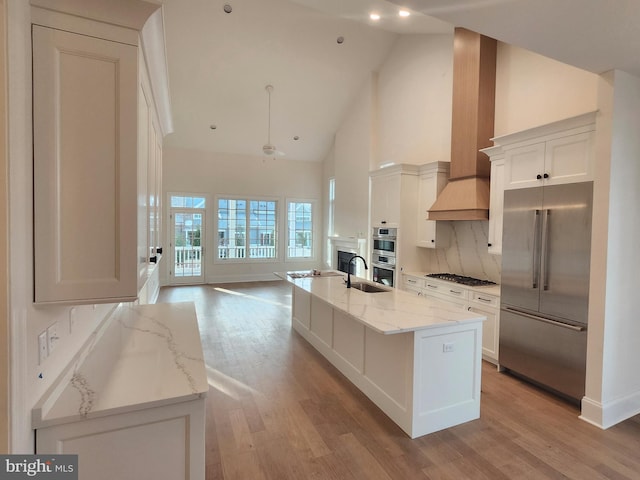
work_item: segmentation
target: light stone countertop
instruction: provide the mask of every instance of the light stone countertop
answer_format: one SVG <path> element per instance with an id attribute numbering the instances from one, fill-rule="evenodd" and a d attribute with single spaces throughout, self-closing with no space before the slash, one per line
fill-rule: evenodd
<path id="1" fill-rule="evenodd" d="M 65 371 L 32 410 L 32 428 L 39 428 L 97 417 L 188 401 L 206 396 L 208 384 L 195 308 L 192 302 L 133 306 L 126 304 L 119 305 L 110 317 L 101 324 Z"/>
<path id="2" fill-rule="evenodd" d="M 424 298 L 402 290 L 387 287 L 388 291 L 377 293 L 366 293 L 353 288 L 347 289 L 344 282 L 345 275 L 336 276 L 327 274 L 300 278 L 293 278 L 289 274 L 298 272 L 276 273 L 279 277 L 304 290 L 357 320 L 378 333 L 391 334 L 441 327 L 455 323 L 475 322 L 487 320 L 485 316 L 463 310 L 444 302 Z M 352 282 L 374 283 L 352 275 Z M 376 286 L 384 287 L 376 283 Z"/>

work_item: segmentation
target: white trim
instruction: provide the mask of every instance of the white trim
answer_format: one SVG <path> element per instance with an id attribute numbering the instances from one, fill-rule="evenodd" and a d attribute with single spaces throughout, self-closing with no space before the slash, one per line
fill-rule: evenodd
<path id="1" fill-rule="evenodd" d="M 213 216 L 214 220 L 213 229 L 213 240 L 212 247 L 214 251 L 213 260 L 213 265 L 222 265 L 239 264 L 243 265 L 257 263 L 279 263 L 283 261 L 282 244 L 280 237 L 280 233 L 282 229 L 283 216 L 282 211 L 283 198 L 274 196 L 252 195 L 238 195 L 216 194 L 213 209 Z M 271 201 L 276 202 L 275 235 L 275 257 L 269 258 L 252 257 L 220 259 L 217 253 L 218 248 L 219 218 L 218 213 L 219 203 L 219 199 L 244 200 L 247 202 L 247 211 L 251 201 Z M 247 217 L 246 233 L 246 237 L 245 241 L 248 242 L 250 237 L 250 226 L 249 217 Z"/>
<path id="2" fill-rule="evenodd" d="M 161 7 L 149 17 L 141 31 L 141 43 L 143 55 L 149 76 L 156 112 L 159 119 L 160 127 L 163 137 L 174 131 L 169 85 L 168 66 L 166 54 L 164 19 L 164 9 Z"/>
<path id="3" fill-rule="evenodd" d="M 282 280 L 273 273 L 253 273 L 249 274 L 236 274 L 214 275 L 207 277 L 206 282 L 207 284 L 230 283 L 252 282 L 265 281 L 280 281 Z"/>
<path id="4" fill-rule="evenodd" d="M 284 230 L 285 234 L 284 251 L 284 262 L 315 261 L 318 259 L 319 244 L 322 236 L 319 232 L 321 229 L 318 219 L 318 203 L 317 199 L 294 197 L 286 197 L 284 202 L 285 204 L 285 211 L 283 215 L 285 226 Z M 298 203 L 310 203 L 312 207 L 312 255 L 308 257 L 293 257 L 288 255 L 289 249 L 288 243 L 289 239 L 289 221 L 288 217 L 289 211 L 289 202 Z"/>
<path id="5" fill-rule="evenodd" d="M 31 185 L 32 134 L 31 61 L 31 26 L 30 5 L 26 2 L 15 0 L 7 3 L 7 41 L 10 46 L 7 50 L 7 91 L 11 92 L 7 97 L 7 110 L 8 114 L 7 131 L 9 170 L 9 250 L 9 273 L 11 280 L 9 290 L 10 320 L 10 452 L 33 453 L 33 434 L 30 429 L 30 407 L 27 395 L 27 310 L 19 307 L 25 304 L 23 285 L 17 285 L 12 279 L 23 277 L 16 275 L 15 271 L 24 269 L 24 265 L 14 259 L 13 245 L 20 245 L 25 241 L 23 229 L 14 227 L 25 221 L 25 214 L 31 223 L 31 205 L 24 205 L 24 186 Z"/>
<path id="6" fill-rule="evenodd" d="M 630 395 L 608 402 L 602 403 L 586 397 L 583 398 L 581 404 L 581 414 L 579 418 L 589 423 L 602 429 L 607 429 L 619 423 L 640 413 L 640 392 L 635 392 Z"/>

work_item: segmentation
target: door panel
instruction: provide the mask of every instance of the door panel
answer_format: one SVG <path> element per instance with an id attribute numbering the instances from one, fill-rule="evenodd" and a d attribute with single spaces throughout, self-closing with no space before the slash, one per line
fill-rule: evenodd
<path id="1" fill-rule="evenodd" d="M 171 247 L 171 275 L 173 284 L 190 283 L 204 283 L 204 251 L 205 239 L 204 210 L 193 209 L 187 210 L 171 209 L 172 230 Z"/>
<path id="2" fill-rule="evenodd" d="M 502 309 L 500 314 L 499 361 L 501 366 L 576 400 L 580 400 L 584 394 L 586 366 L 587 331 L 550 323 L 544 320 L 537 320 L 533 317 Z"/>
<path id="3" fill-rule="evenodd" d="M 545 187 L 543 205 L 546 218 L 541 270 L 540 313 L 587 324 L 589 284 L 592 201 L 592 182 L 585 182 Z"/>
<path id="4" fill-rule="evenodd" d="M 539 307 L 538 269 L 539 257 L 535 250 L 540 244 L 541 232 L 542 187 L 505 191 L 504 204 L 503 248 L 502 259 L 501 292 L 502 304 L 516 305 L 520 308 L 537 311 Z"/>

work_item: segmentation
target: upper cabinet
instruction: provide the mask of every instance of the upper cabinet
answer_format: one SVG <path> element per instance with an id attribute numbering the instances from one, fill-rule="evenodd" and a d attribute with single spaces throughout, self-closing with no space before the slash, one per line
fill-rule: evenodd
<path id="1" fill-rule="evenodd" d="M 139 7 L 123 26 L 111 23 L 127 18 L 127 8 L 142 4 L 141 9 L 149 9 L 149 3 L 135 1 L 102 11 L 109 17 L 106 23 L 83 17 L 82 2 L 74 1 L 52 3 L 48 0 L 32 0 L 33 96 L 34 188 L 34 302 L 39 303 L 109 303 L 135 300 L 143 284 L 156 247 L 159 247 L 159 217 L 161 140 L 164 134 L 146 69 L 146 61 L 139 48 L 140 35 L 130 27 L 159 8 L 142 12 Z M 56 11 L 63 3 L 68 12 Z"/>
<path id="2" fill-rule="evenodd" d="M 503 147 L 505 156 L 505 189 L 514 189 L 545 185 L 562 184 L 593 180 L 595 111 L 586 114 L 516 133 L 495 138 L 494 142 Z"/>
<path id="3" fill-rule="evenodd" d="M 584 114 L 516 133 L 493 138 L 495 145 L 481 150 L 488 155 L 491 161 L 490 203 L 488 241 L 488 252 L 494 254 L 502 254 L 502 235 L 504 190 L 526 188 L 546 185 L 563 184 L 593 180 L 595 124 L 596 111 Z"/>
<path id="4" fill-rule="evenodd" d="M 442 221 L 428 220 L 428 210 L 434 203 L 437 197 L 447 184 L 449 175 L 450 162 L 433 162 L 421 166 L 419 179 L 418 196 L 417 237 L 417 244 L 419 247 L 434 248 L 440 248 L 449 246 L 450 242 L 451 228 L 450 222 L 446 221 Z"/>
<path id="5" fill-rule="evenodd" d="M 400 171 L 382 169 L 370 173 L 370 208 L 371 222 L 372 226 L 377 226 L 398 227 L 400 223 L 401 205 L 402 176 Z"/>

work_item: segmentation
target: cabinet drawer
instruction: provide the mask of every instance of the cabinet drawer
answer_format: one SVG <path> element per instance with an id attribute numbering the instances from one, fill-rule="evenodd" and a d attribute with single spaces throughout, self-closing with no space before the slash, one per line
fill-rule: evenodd
<path id="1" fill-rule="evenodd" d="M 464 300 L 468 299 L 468 291 L 464 288 L 452 283 L 446 282 L 437 282 L 430 279 L 425 280 L 425 289 L 427 295 L 434 293 L 447 296 L 453 298 L 458 298 Z"/>
<path id="2" fill-rule="evenodd" d="M 423 289 L 425 286 L 425 279 L 417 277 L 405 276 L 404 275 L 403 283 L 405 287 L 405 288 L 414 290 L 417 289 Z"/>
<path id="3" fill-rule="evenodd" d="M 473 303 L 479 305 L 483 305 L 486 307 L 498 309 L 499 307 L 499 297 L 493 295 L 489 295 L 474 291 L 472 293 L 470 300 Z"/>

